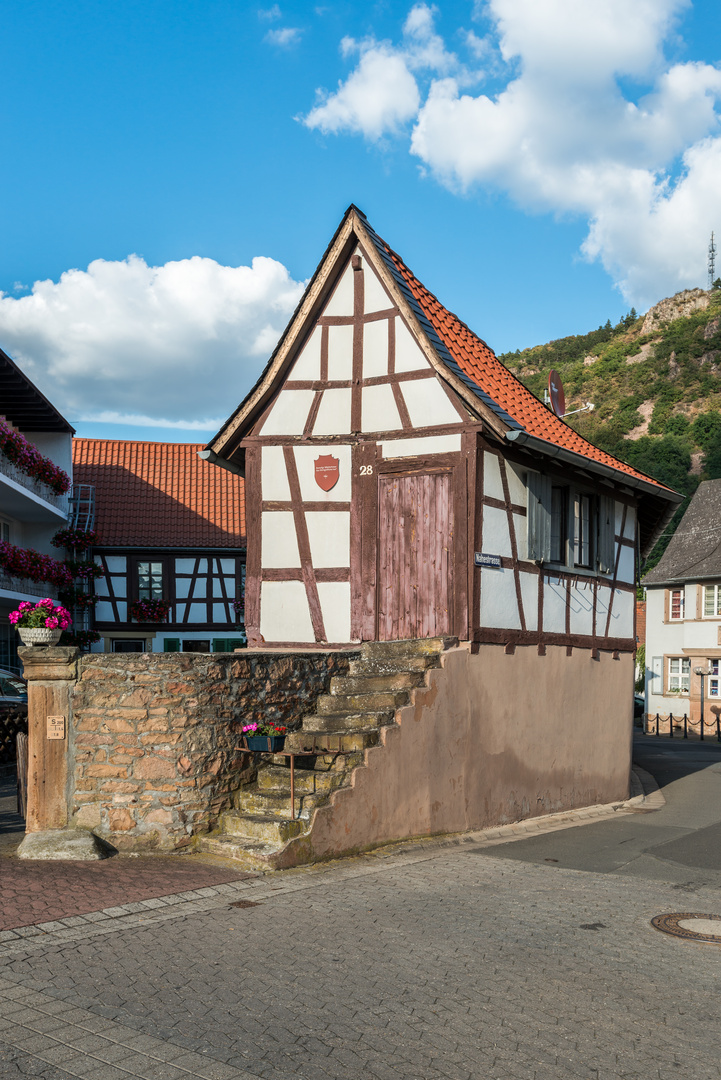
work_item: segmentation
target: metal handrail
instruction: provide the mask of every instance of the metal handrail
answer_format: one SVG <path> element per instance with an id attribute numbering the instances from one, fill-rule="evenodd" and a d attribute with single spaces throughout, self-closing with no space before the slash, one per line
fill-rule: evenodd
<path id="1" fill-rule="evenodd" d="M 295 758 L 314 756 L 321 754 L 337 754 L 343 752 L 341 748 L 342 736 L 336 736 L 339 741 L 339 748 L 317 747 L 317 736 L 313 736 L 312 749 L 304 747 L 301 751 L 296 750 L 292 751 L 270 749 L 270 740 L 274 736 L 252 736 L 256 738 L 267 738 L 269 743 L 269 750 L 258 750 L 250 749 L 247 744 L 247 737 L 243 736 L 243 745 L 234 749 L 249 753 L 254 753 L 273 756 L 277 754 L 290 759 L 290 781 L 291 821 L 296 820 L 295 813 Z"/>

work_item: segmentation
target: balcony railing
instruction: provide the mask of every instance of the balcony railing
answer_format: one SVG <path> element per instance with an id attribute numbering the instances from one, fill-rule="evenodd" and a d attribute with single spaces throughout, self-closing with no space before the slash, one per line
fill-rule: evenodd
<path id="1" fill-rule="evenodd" d="M 69 494 L 58 495 L 45 483 L 29 476 L 14 465 L 4 454 L 0 454 L 0 474 L 4 475 L 24 488 L 38 496 L 67 516 L 69 509 Z"/>
<path id="2" fill-rule="evenodd" d="M 46 582 L 35 582 L 28 579 L 9 576 L 0 572 L 0 589 L 44 598 L 49 597 L 53 599 L 57 599 L 57 587 Z"/>

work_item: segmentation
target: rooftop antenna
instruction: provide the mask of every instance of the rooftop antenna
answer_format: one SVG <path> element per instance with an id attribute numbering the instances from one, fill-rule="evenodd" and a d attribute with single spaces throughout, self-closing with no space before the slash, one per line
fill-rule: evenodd
<path id="1" fill-rule="evenodd" d="M 714 240 L 714 233 L 712 230 L 711 238 L 708 250 L 708 286 L 709 290 L 713 287 L 713 283 L 715 279 L 715 266 L 716 246 Z"/>

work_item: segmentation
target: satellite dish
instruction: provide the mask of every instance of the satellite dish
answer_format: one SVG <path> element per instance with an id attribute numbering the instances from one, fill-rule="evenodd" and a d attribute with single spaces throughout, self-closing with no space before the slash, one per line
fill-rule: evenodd
<path id="1" fill-rule="evenodd" d="M 565 397 L 561 378 L 554 368 L 549 372 L 548 389 L 550 400 L 551 408 L 557 417 L 562 418 L 565 413 Z"/>

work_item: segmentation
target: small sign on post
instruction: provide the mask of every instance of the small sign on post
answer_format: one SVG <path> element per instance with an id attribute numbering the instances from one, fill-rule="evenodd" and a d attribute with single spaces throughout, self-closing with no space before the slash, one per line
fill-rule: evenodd
<path id="1" fill-rule="evenodd" d="M 47 738 L 50 740 L 65 740 L 65 716 L 47 716 Z"/>

